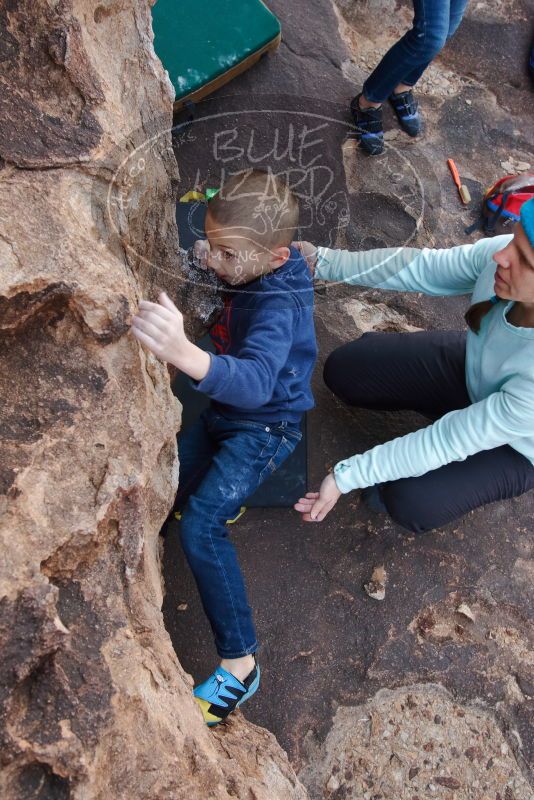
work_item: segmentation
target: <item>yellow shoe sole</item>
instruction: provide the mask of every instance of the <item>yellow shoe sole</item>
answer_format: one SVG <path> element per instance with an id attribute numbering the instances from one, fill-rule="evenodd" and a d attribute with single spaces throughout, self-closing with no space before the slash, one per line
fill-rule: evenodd
<path id="1" fill-rule="evenodd" d="M 240 509 L 236 517 L 232 519 L 226 521 L 226 524 L 233 524 L 237 522 L 243 515 L 246 511 L 246 507 L 242 506 L 244 507 L 240 507 Z M 180 512 L 175 512 L 174 514 L 174 518 L 179 521 L 181 520 L 182 516 Z"/>

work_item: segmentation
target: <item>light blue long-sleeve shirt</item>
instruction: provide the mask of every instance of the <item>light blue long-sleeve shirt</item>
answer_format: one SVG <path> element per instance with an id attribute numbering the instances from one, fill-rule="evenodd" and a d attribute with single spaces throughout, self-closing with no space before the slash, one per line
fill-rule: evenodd
<path id="1" fill-rule="evenodd" d="M 419 476 L 453 461 L 461 461 L 477 452 L 509 444 L 534 464 L 534 328 L 513 327 L 506 318 L 514 302 L 500 302 L 483 318 L 479 334 L 468 331 L 466 355 L 466 385 L 472 404 L 466 408 L 449 412 L 428 427 L 392 440 L 338 463 L 334 470 L 337 485 L 342 492 L 402 478 Z M 472 304 L 489 299 L 494 295 L 495 263 L 491 257 L 513 238 L 508 235 L 483 239 L 472 245 L 463 245 L 447 249 L 390 248 L 356 252 L 318 248 L 316 279 L 390 290 L 419 292 L 436 296 L 459 295 L 472 292 Z"/>

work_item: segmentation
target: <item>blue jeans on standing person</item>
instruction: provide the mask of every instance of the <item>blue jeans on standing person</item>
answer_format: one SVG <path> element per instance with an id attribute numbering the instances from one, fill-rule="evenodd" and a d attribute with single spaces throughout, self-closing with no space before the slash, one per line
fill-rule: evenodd
<path id="1" fill-rule="evenodd" d="M 367 100 L 378 103 L 384 102 L 399 84 L 414 86 L 430 63 L 456 31 L 462 19 L 468 0 L 413 0 L 414 12 L 413 27 L 387 52 L 378 65 L 364 83 L 363 94 Z"/>
<path id="2" fill-rule="evenodd" d="M 229 538 L 226 522 L 236 517 L 243 503 L 291 454 L 302 437 L 299 423 L 281 421 L 276 423 L 228 419 L 209 407 L 191 428 L 178 436 L 178 448 L 180 463 L 180 479 L 175 508 L 182 511 L 180 535 L 183 549 L 196 581 L 204 609 L 213 631 L 218 654 L 223 658 L 235 658 L 254 653 L 258 646 L 250 608 L 234 545 Z"/>

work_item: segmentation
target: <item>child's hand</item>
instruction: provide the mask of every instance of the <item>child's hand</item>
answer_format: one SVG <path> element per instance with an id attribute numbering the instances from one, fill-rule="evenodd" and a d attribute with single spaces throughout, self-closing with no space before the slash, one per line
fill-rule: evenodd
<path id="1" fill-rule="evenodd" d="M 300 498 L 298 502 L 294 505 L 295 509 L 303 514 L 303 520 L 308 522 L 315 521 L 322 521 L 335 505 L 342 493 L 339 490 L 335 481 L 334 475 L 330 472 L 322 482 L 319 493 L 307 493 L 305 498 Z"/>
<path id="2" fill-rule="evenodd" d="M 306 261 L 312 275 L 314 275 L 317 259 L 317 247 L 308 241 L 295 241 L 291 243 L 299 251 Z"/>
<path id="3" fill-rule="evenodd" d="M 170 299 L 164 291 L 158 296 L 159 303 L 154 303 L 144 300 L 139 301 L 139 313 L 132 318 L 132 331 L 138 340 L 160 359 L 178 366 L 182 352 L 189 342 L 184 331 L 183 316 Z"/>
<path id="4" fill-rule="evenodd" d="M 158 297 L 159 303 L 141 300 L 139 306 L 139 313 L 132 318 L 132 331 L 138 340 L 160 359 L 174 365 L 196 380 L 201 380 L 207 374 L 211 362 L 208 354 L 189 341 L 184 330 L 183 315 L 163 291 Z"/>

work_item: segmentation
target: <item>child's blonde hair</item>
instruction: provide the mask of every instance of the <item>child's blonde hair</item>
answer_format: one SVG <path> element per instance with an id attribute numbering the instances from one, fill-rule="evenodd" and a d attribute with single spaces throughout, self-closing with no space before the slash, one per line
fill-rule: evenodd
<path id="1" fill-rule="evenodd" d="M 295 236 L 299 217 L 299 208 L 297 199 L 288 186 L 286 180 L 268 171 L 250 169 L 232 176 L 226 181 L 217 195 L 209 201 L 208 210 L 212 219 L 227 231 L 231 228 L 237 234 L 245 237 L 266 248 L 289 245 Z"/>

